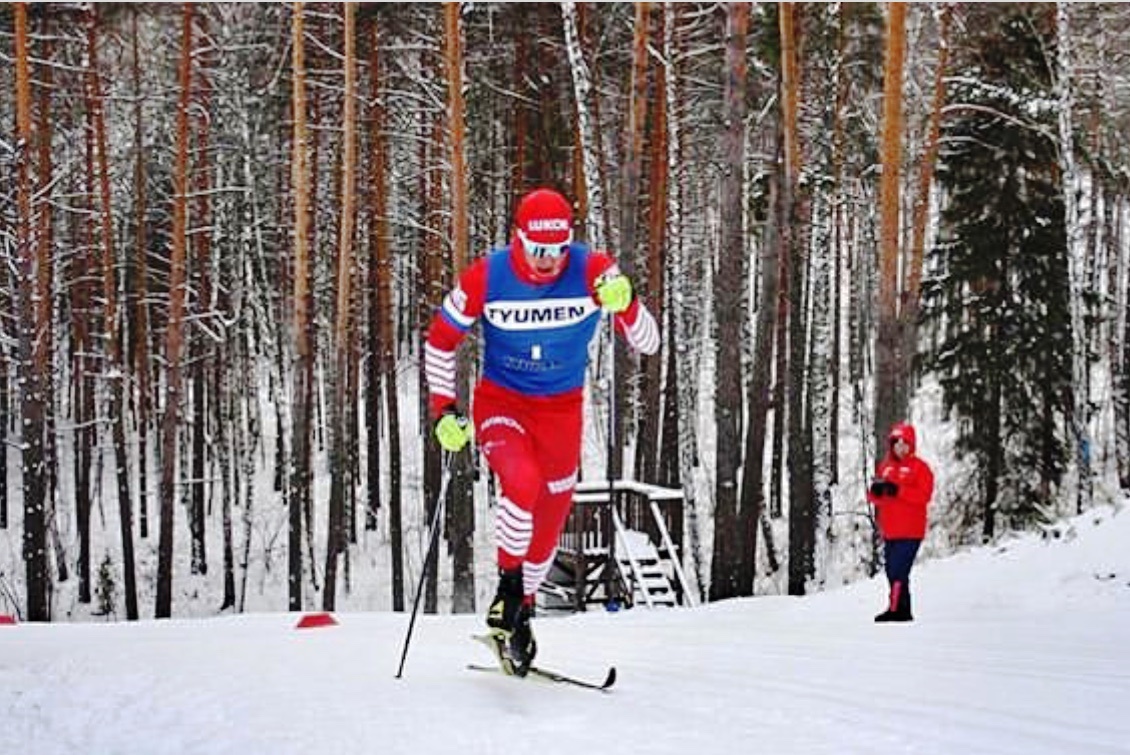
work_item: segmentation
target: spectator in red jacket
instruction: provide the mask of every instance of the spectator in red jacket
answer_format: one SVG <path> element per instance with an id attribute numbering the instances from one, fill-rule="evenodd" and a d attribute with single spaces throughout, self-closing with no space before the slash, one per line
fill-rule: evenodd
<path id="1" fill-rule="evenodd" d="M 875 478 L 868 491 L 868 500 L 875 506 L 879 528 L 884 541 L 884 555 L 886 575 L 890 585 L 888 609 L 874 618 L 876 622 L 897 622 L 912 621 L 910 583 L 910 572 L 922 541 L 925 536 L 927 519 L 926 510 L 934 490 L 934 476 L 928 464 L 916 455 L 916 432 L 910 424 L 904 422 L 894 425 L 889 435 L 887 456 L 877 465 Z"/>

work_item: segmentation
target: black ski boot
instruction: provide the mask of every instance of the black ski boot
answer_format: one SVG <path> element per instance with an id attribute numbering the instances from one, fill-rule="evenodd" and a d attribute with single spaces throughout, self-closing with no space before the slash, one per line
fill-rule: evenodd
<path id="1" fill-rule="evenodd" d="M 505 632 L 507 640 L 514 629 L 519 611 L 523 600 L 523 582 L 522 571 L 519 569 L 511 571 L 500 571 L 498 588 L 495 597 L 490 606 L 487 617 L 486 622 L 491 629 Z"/>
<path id="2" fill-rule="evenodd" d="M 489 610 L 486 621 L 496 645 L 496 650 L 505 671 L 520 676 L 525 676 L 536 653 L 536 645 L 530 624 L 534 611 L 533 596 L 524 597 L 522 570 L 500 571 L 498 590 Z"/>
<path id="3" fill-rule="evenodd" d="M 509 654 L 514 666 L 514 673 L 519 676 L 525 676 L 528 671 L 537 651 L 537 645 L 532 631 L 531 620 L 534 614 L 534 596 L 526 596 L 523 600 L 517 614 L 513 630 L 509 639 Z"/>

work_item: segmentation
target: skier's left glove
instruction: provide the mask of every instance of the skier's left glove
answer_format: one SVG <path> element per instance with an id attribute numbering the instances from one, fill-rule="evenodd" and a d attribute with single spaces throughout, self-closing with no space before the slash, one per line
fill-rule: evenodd
<path id="1" fill-rule="evenodd" d="M 613 275 L 603 276 L 596 281 L 596 297 L 605 311 L 615 314 L 623 312 L 630 306 L 633 296 L 632 284 L 626 275 L 619 273 Z"/>

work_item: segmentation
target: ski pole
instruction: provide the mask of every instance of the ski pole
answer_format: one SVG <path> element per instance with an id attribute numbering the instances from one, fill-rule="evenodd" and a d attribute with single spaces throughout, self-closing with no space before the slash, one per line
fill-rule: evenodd
<path id="1" fill-rule="evenodd" d="M 444 451 L 443 458 L 443 467 L 439 491 L 434 514 L 431 523 L 431 529 L 428 547 L 415 596 L 409 625 L 404 642 L 398 670 L 395 678 L 401 679 L 418 611 L 420 600 L 428 572 L 428 568 L 438 539 L 438 534 L 442 522 L 446 499 L 446 492 L 452 471 L 451 454 Z"/>
<path id="2" fill-rule="evenodd" d="M 615 521 L 614 476 L 613 460 L 616 450 L 615 430 L 616 426 L 616 361 L 615 314 L 610 312 L 608 316 L 608 353 L 609 357 L 608 370 L 609 389 L 608 394 L 608 423 L 606 445 L 606 472 L 608 487 L 608 500 L 610 513 L 610 521 Z M 613 596 L 612 586 L 615 579 L 615 573 L 612 568 L 616 558 L 615 549 L 616 539 L 614 527 L 610 535 L 608 580 L 605 588 L 606 596 L 606 609 L 619 602 L 619 595 Z"/>

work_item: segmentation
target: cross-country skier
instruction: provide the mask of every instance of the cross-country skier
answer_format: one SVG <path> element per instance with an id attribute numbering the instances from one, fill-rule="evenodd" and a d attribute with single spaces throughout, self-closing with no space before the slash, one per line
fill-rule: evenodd
<path id="1" fill-rule="evenodd" d="M 884 555 L 886 575 L 890 586 L 888 608 L 874 618 L 876 622 L 900 622 L 913 620 L 911 609 L 910 574 L 916 555 L 926 532 L 927 516 L 926 511 L 934 490 L 934 476 L 928 464 L 916 455 L 916 432 L 908 422 L 895 424 L 889 434 L 887 455 L 877 466 L 875 478 L 868 491 L 868 499 L 876 508 L 879 529 L 884 541 Z"/>
<path id="2" fill-rule="evenodd" d="M 425 345 L 425 368 L 436 437 L 445 451 L 458 452 L 473 438 L 469 421 L 455 399 L 456 348 L 475 321 L 481 319 L 484 349 L 482 378 L 473 394 L 474 435 L 501 487 L 495 523 L 499 585 L 485 621 L 520 674 L 528 667 L 537 650 L 530 624 L 536 592 L 551 568 L 560 532 L 570 511 L 580 458 L 582 434 L 582 396 L 590 342 L 599 324 L 601 309 L 614 315 L 616 329 L 635 350 L 654 355 L 660 344 L 657 322 L 635 295 L 630 281 L 609 255 L 574 240 L 571 204 L 558 192 L 542 188 L 529 193 L 518 203 L 511 243 L 476 260 L 463 271 L 432 320 Z"/>

